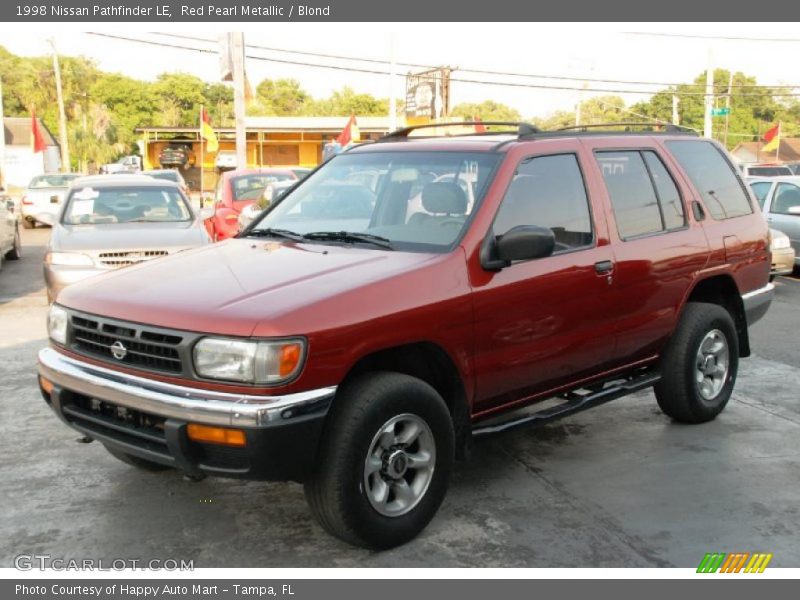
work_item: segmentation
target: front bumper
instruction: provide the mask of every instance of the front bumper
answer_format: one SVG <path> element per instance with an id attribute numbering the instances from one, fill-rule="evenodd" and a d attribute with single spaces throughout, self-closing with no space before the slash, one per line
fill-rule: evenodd
<path id="1" fill-rule="evenodd" d="M 68 357 L 48 347 L 39 352 L 39 375 L 52 384 L 52 391 L 43 393 L 50 406 L 63 421 L 90 438 L 129 454 L 182 470 L 192 475 L 209 474 L 247 479 L 304 481 L 313 466 L 325 416 L 336 391 L 335 386 L 280 396 L 243 395 L 185 387 L 121 373 Z M 236 428 L 245 432 L 246 447 L 233 447 L 191 441 L 185 429 L 189 423 Z"/>
<path id="2" fill-rule="evenodd" d="M 751 326 L 759 320 L 765 315 L 771 304 L 774 294 L 774 285 L 770 283 L 763 287 L 741 295 L 748 327 Z"/>

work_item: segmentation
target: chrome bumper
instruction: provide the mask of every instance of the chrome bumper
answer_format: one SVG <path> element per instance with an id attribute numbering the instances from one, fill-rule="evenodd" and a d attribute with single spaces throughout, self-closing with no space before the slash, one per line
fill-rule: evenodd
<path id="1" fill-rule="evenodd" d="M 774 294 L 774 285 L 769 283 L 763 287 L 744 294 L 741 296 L 748 326 L 751 326 L 766 314 L 772 301 Z"/>
<path id="2" fill-rule="evenodd" d="M 124 407 L 155 415 L 209 425 L 247 427 L 266 427 L 291 422 L 296 418 L 325 414 L 336 392 L 336 386 L 283 395 L 267 396 L 235 394 L 205 390 L 171 384 L 122 373 L 70 358 L 50 348 L 44 348 L 38 354 L 38 368 L 41 376 L 61 388 Z"/>

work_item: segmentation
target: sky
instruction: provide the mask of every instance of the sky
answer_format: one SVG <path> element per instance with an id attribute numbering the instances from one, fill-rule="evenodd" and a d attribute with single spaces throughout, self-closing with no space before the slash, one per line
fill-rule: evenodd
<path id="1" fill-rule="evenodd" d="M 464 72 L 465 68 L 568 77 L 669 83 L 690 81 L 707 68 L 710 52 L 713 66 L 753 74 L 761 84 L 800 84 L 800 74 L 787 68 L 800 46 L 796 25 L 783 23 L 735 24 L 595 23 L 584 24 L 490 23 L 365 23 L 351 24 L 299 23 L 225 24 L 223 29 L 244 31 L 246 44 L 373 59 L 412 63 L 454 66 L 453 78 L 581 87 L 581 82 L 499 76 Z M 61 54 L 92 57 L 102 69 L 152 81 L 161 72 L 187 71 L 211 82 L 220 79 L 217 55 L 134 43 L 87 34 L 88 24 L 61 24 L 57 30 L 44 30 L 42 25 L 15 24 L 13 31 L 8 24 L 0 26 L 0 43 L 10 51 L 27 57 L 49 53 L 47 38 L 52 37 Z M 245 62 L 249 80 L 254 84 L 265 78 L 294 77 L 315 97 L 324 97 L 346 84 L 358 91 L 388 98 L 392 89 L 391 76 L 339 71 L 250 59 Z M 452 105 L 464 102 L 479 102 L 490 99 L 515 107 L 525 117 L 543 117 L 557 110 L 572 110 L 581 93 L 573 90 L 550 90 L 478 84 L 454 81 L 451 86 Z M 221 28 L 212 29 L 206 24 L 128 24 L 91 24 L 92 31 L 166 43 L 214 49 L 217 45 L 169 37 L 177 35 L 217 39 Z M 304 62 L 341 64 L 388 72 L 388 65 L 350 62 L 248 49 L 248 53 Z M 624 83 L 588 83 L 589 88 L 654 91 L 659 87 Z M 704 39 L 674 35 L 764 38 L 788 38 L 795 41 L 753 41 L 737 39 Z M 397 97 L 403 97 L 404 82 L 401 75 L 393 79 Z M 621 93 L 628 105 L 649 95 Z M 398 65 L 398 75 L 417 69 Z M 603 93 L 583 91 L 583 100 Z M 661 33 L 669 36 L 642 35 Z"/>

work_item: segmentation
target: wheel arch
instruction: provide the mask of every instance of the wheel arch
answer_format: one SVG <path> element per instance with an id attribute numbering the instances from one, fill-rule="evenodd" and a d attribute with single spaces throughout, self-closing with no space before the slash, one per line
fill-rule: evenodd
<path id="1" fill-rule="evenodd" d="M 360 358 L 347 373 L 341 385 L 346 385 L 348 381 L 370 372 L 388 371 L 402 373 L 419 379 L 426 382 L 438 392 L 447 406 L 454 424 L 456 440 L 456 456 L 463 459 L 466 455 L 470 434 L 470 412 L 469 403 L 464 382 L 455 362 L 444 348 L 434 342 L 420 341 L 376 350 Z"/>
<path id="2" fill-rule="evenodd" d="M 748 357 L 751 353 L 747 323 L 744 306 L 739 289 L 733 277 L 727 273 L 710 276 L 697 281 L 689 293 L 683 306 L 690 302 L 703 302 L 720 305 L 730 313 L 734 321 L 738 337 L 740 357 Z"/>

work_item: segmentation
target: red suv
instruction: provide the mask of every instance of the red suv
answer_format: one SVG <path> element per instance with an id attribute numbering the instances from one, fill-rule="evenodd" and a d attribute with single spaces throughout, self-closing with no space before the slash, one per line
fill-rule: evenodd
<path id="1" fill-rule="evenodd" d="M 282 181 L 298 181 L 298 176 L 292 169 L 270 168 L 249 168 L 228 171 L 221 174 L 216 189 L 214 207 L 214 216 L 206 221 L 206 228 L 212 240 L 219 241 L 235 236 L 239 230 L 238 220 L 240 212 L 246 207 L 260 200 L 266 187 L 271 183 Z"/>
<path id="2" fill-rule="evenodd" d="M 740 358 L 749 356 L 748 326 L 765 314 L 772 299 L 767 226 L 723 147 L 672 127 L 664 131 L 582 129 L 542 131 L 528 125 L 493 124 L 500 130 L 480 135 L 425 139 L 426 128 L 406 129 L 336 156 L 275 203 L 234 240 L 136 266 L 66 288 L 48 315 L 51 346 L 39 354 L 40 383 L 46 401 L 63 420 L 125 462 L 144 469 L 176 468 L 189 475 L 303 481 L 312 513 L 328 532 L 355 544 L 384 549 L 410 540 L 430 522 L 446 493 L 454 459 L 466 456 L 472 437 L 553 420 L 651 386 L 662 412 L 678 422 L 701 423 L 716 418 L 731 397 Z"/>

